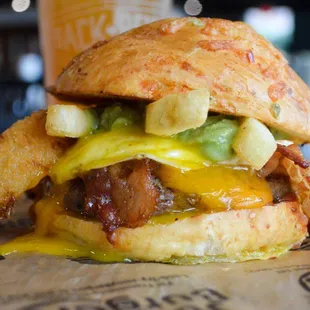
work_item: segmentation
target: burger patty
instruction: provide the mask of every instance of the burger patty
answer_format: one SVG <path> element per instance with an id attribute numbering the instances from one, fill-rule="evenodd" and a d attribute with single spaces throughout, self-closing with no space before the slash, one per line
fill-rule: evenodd
<path id="1" fill-rule="evenodd" d="M 98 218 L 103 224 L 103 230 L 109 234 L 119 227 L 123 227 L 134 228 L 143 226 L 153 215 L 161 213 L 167 210 L 173 205 L 174 195 L 170 189 L 163 187 L 153 174 L 158 165 L 154 162 L 146 159 L 144 160 L 135 160 L 121 163 L 100 169 L 92 170 L 81 178 L 73 180 L 70 184 L 70 188 L 64 198 L 64 204 L 67 209 L 71 211 L 78 212 L 86 217 Z"/>

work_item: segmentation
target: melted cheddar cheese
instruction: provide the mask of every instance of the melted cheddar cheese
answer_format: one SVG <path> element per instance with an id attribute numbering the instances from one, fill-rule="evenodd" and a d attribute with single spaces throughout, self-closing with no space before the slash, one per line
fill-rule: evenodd
<path id="1" fill-rule="evenodd" d="M 261 207 L 273 201 L 271 190 L 266 180 L 259 178 L 254 170 L 248 167 L 218 166 L 211 166 L 197 170 L 185 171 L 168 166 L 161 166 L 157 174 L 164 186 L 179 190 L 184 193 L 191 194 L 195 193 L 202 196 L 201 203 L 201 207 L 207 210 L 214 211 L 236 209 L 245 209 Z"/>
<path id="2" fill-rule="evenodd" d="M 205 159 L 197 148 L 191 146 L 187 146 L 175 139 L 146 134 L 140 129 L 134 128 L 105 132 L 101 132 L 79 139 L 76 145 L 71 148 L 64 157 L 59 160 L 49 173 L 55 183 L 61 184 L 76 177 L 84 172 L 94 169 L 102 168 L 108 166 L 121 162 L 133 159 L 149 158 L 161 163 L 184 169 L 196 169 L 204 167 Z"/>
<path id="3" fill-rule="evenodd" d="M 50 175 L 55 183 L 60 184 L 75 178 L 81 174 L 90 170 L 101 168 L 125 161 L 136 159 L 149 158 L 160 163 L 184 170 L 195 170 L 212 165 L 212 162 L 206 159 L 202 154 L 199 145 L 189 145 L 170 137 L 163 137 L 147 134 L 140 128 L 128 128 L 106 132 L 97 132 L 92 135 L 79 139 L 77 143 L 54 165 L 50 172 Z M 217 164 L 234 165 L 243 164 L 239 158 L 235 157 L 229 161 L 222 162 Z"/>

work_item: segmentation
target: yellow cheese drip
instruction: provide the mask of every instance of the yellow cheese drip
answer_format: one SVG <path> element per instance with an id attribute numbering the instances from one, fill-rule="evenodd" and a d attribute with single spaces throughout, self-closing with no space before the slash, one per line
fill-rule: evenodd
<path id="1" fill-rule="evenodd" d="M 90 245 L 81 245 L 62 238 L 59 236 L 48 237 L 50 236 L 39 236 L 33 232 L 24 236 L 18 237 L 13 240 L 2 245 L 0 245 L 0 255 L 5 256 L 14 253 L 36 253 L 74 258 L 88 258 L 103 262 L 121 262 L 130 261 L 125 256 L 116 252 L 93 247 Z"/>
<path id="2" fill-rule="evenodd" d="M 104 236 L 103 230 L 84 230 L 88 221 L 79 219 L 75 221 L 74 215 L 66 213 L 62 205 L 63 196 L 65 191 L 60 189 L 52 197 L 48 197 L 42 200 L 37 203 L 34 210 L 36 217 L 36 224 L 35 231 L 24 236 L 18 237 L 4 244 L 0 245 L 0 255 L 8 255 L 12 253 L 37 253 L 58 256 L 63 256 L 73 258 L 88 258 L 103 262 L 122 262 L 129 261 L 125 254 L 114 250 L 107 240 L 103 244 L 90 243 L 80 240 L 75 239 L 74 234 L 74 229 L 81 229 L 85 235 L 85 240 L 94 240 L 99 237 L 99 233 Z M 85 227 L 75 227 L 71 225 L 76 222 L 81 224 Z M 64 223 L 60 223 L 64 217 L 69 220 Z M 97 222 L 92 226 L 98 228 Z"/>

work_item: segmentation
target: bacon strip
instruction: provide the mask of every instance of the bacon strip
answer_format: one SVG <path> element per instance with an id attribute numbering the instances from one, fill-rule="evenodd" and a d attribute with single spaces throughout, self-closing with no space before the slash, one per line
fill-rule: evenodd
<path id="1" fill-rule="evenodd" d="M 292 188 L 296 194 L 302 206 L 304 212 L 310 219 L 310 168 L 304 169 L 297 165 L 287 158 L 283 158 L 282 164 L 285 168 L 290 178 L 290 181 Z"/>
<path id="2" fill-rule="evenodd" d="M 117 228 L 122 227 L 134 228 L 143 226 L 153 215 L 162 213 L 173 205 L 174 199 L 174 194 L 170 189 L 163 187 L 153 174 L 159 165 L 150 160 L 134 160 L 117 164 L 107 167 L 90 171 L 81 178 L 76 179 L 70 182 L 68 191 L 64 198 L 64 203 L 67 210 L 81 214 L 82 216 L 99 219 L 103 225 L 103 229 L 108 235 L 108 239 L 112 238 L 112 234 Z"/>
<path id="3" fill-rule="evenodd" d="M 84 181 L 86 189 L 85 204 L 84 214 L 88 216 L 96 216 L 103 224 L 104 232 L 111 233 L 120 226 L 132 228 L 143 226 L 156 210 L 157 200 L 159 196 L 159 192 L 155 186 L 151 173 L 151 168 L 148 160 L 141 160 L 117 164 L 106 168 L 91 171 L 84 177 Z"/>
<path id="4" fill-rule="evenodd" d="M 273 155 L 265 165 L 263 168 L 258 171 L 258 175 L 263 178 L 265 178 L 275 171 L 279 165 L 280 161 L 281 156 L 282 157 L 281 153 L 277 152 L 276 151 Z"/>
<path id="5" fill-rule="evenodd" d="M 305 214 L 310 218 L 310 163 L 304 159 L 300 148 L 296 145 L 291 145 L 287 147 L 282 145 L 278 145 L 277 150 L 266 164 L 258 173 L 259 176 L 266 178 L 272 190 L 274 198 L 278 201 L 291 201 L 296 200 L 296 196 L 301 204 Z M 292 190 L 292 192 L 289 191 L 289 183 Z"/>
<path id="6" fill-rule="evenodd" d="M 293 144 L 289 146 L 285 146 L 277 144 L 277 151 L 279 152 L 285 157 L 293 161 L 294 163 L 295 164 L 302 168 L 306 169 L 306 168 L 310 167 L 310 162 L 304 159 L 302 153 L 300 149 L 297 145 Z"/>

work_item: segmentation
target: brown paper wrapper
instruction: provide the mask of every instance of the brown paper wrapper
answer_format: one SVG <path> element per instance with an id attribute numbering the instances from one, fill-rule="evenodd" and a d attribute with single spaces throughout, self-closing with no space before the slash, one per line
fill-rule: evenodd
<path id="1" fill-rule="evenodd" d="M 0 310 L 7 310 L 15 309 L 22 310 L 125 310 L 152 309 L 191 310 L 210 309 L 214 310 L 239 309 L 310 309 L 310 239 L 307 239 L 299 250 L 290 252 L 280 258 L 267 261 L 255 261 L 231 264 L 223 263 L 214 263 L 192 266 L 178 266 L 150 263 L 118 264 L 104 264 L 84 259 L 68 259 L 50 256 L 13 254 L 4 258 L 0 262 Z M 31 225 L 31 221 L 21 210 L 26 210 L 30 202 L 24 199 L 17 207 L 14 219 L 0 223 L 0 243 L 22 232 Z"/>

